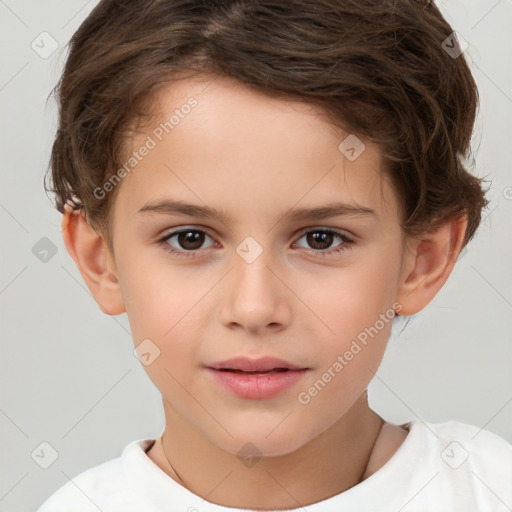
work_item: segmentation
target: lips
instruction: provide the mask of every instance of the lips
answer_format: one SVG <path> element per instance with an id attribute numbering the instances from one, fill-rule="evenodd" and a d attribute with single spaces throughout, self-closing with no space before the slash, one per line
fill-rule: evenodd
<path id="1" fill-rule="evenodd" d="M 252 359 L 245 357 L 239 357 L 208 365 L 206 369 L 213 379 L 225 389 L 241 398 L 259 400 L 272 398 L 297 385 L 309 369 L 295 365 L 283 360 L 272 357 L 263 357 L 256 359 Z"/>

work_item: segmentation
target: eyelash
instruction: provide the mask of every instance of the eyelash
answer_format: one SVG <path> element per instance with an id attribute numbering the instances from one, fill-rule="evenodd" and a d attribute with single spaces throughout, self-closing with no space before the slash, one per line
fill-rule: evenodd
<path id="1" fill-rule="evenodd" d="M 341 239 L 342 243 L 333 249 L 327 249 L 323 250 L 317 249 L 308 249 L 316 255 L 314 256 L 326 257 L 336 255 L 352 248 L 354 241 L 348 237 L 346 235 L 333 230 L 322 228 L 318 228 L 316 229 L 311 229 L 302 233 L 298 240 L 311 233 L 325 233 L 332 234 Z M 164 251 L 174 256 L 189 258 L 195 258 L 201 250 L 189 251 L 184 250 L 179 251 L 171 247 L 167 242 L 173 237 L 182 233 L 193 232 L 202 233 L 211 238 L 205 230 L 188 228 L 175 231 L 169 233 L 164 237 L 158 240 L 159 245 L 161 245 Z"/>

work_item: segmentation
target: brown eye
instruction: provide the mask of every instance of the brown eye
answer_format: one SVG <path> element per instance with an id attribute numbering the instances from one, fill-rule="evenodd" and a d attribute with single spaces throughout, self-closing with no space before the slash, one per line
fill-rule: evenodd
<path id="1" fill-rule="evenodd" d="M 176 235 L 178 243 L 181 248 L 188 250 L 196 250 L 200 248 L 204 242 L 205 236 L 205 232 L 193 231 L 183 231 Z"/>
<path id="2" fill-rule="evenodd" d="M 167 235 L 158 242 L 171 254 L 187 256 L 193 256 L 202 250 L 213 246 L 214 242 L 208 234 L 202 230 L 194 229 L 181 229 L 183 230 L 173 232 Z M 207 238 L 213 241 L 208 246 L 203 247 Z"/>
<path id="3" fill-rule="evenodd" d="M 306 236 L 308 244 L 314 249 L 322 250 L 323 249 L 327 249 L 331 246 L 334 237 L 332 232 L 323 232 L 320 231 L 316 232 L 309 232 Z"/>
<path id="4" fill-rule="evenodd" d="M 307 246 L 302 245 L 297 242 L 297 246 L 303 248 L 308 249 L 316 255 L 324 257 L 337 254 L 352 247 L 354 243 L 352 239 L 345 235 L 332 230 L 321 229 L 320 229 L 306 231 L 299 240 L 305 239 Z M 337 238 L 341 243 L 335 243 Z"/>

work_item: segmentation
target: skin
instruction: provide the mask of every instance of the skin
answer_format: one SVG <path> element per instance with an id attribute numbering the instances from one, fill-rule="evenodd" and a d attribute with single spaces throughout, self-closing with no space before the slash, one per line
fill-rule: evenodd
<path id="1" fill-rule="evenodd" d="M 62 227 L 65 244 L 101 310 L 110 316 L 127 312 L 135 346 L 149 338 L 161 353 L 145 370 L 161 393 L 166 421 L 164 433 L 147 455 L 172 478 L 208 501 L 230 507 L 265 509 L 285 509 L 308 505 L 335 495 L 357 484 L 369 460 L 363 479 L 379 470 L 403 443 L 408 431 L 384 421 L 368 407 L 367 388 L 383 357 L 392 322 L 388 322 L 307 405 L 296 397 L 315 383 L 351 345 L 353 339 L 395 306 L 402 316 L 415 314 L 430 302 L 449 277 L 462 244 L 467 222 L 463 219 L 449 221 L 436 231 L 416 240 L 405 235 L 400 226 L 399 202 L 384 170 L 379 147 L 365 140 L 366 150 L 354 161 L 349 161 L 337 147 L 349 134 L 328 123 L 315 108 L 304 103 L 269 98 L 227 78 L 197 77 L 176 82 L 161 90 L 155 100 L 163 121 L 192 95 L 199 102 L 121 182 L 113 206 L 113 253 L 108 248 L 104 236 L 91 228 L 82 214 L 65 210 Z M 237 397 L 215 383 L 203 366 L 238 355 L 278 357 L 308 370 L 298 384 L 272 399 L 258 400 Z M 150 200 L 173 199 L 222 210 L 233 219 L 225 223 L 212 218 L 137 211 Z M 283 215 L 293 208 L 323 206 L 333 201 L 365 206 L 376 212 L 374 216 L 345 215 L 321 219 L 284 220 Z M 177 237 L 159 243 L 166 234 L 183 227 L 207 232 L 193 258 L 174 256 L 164 250 L 165 244 L 183 253 L 192 245 Z M 324 253 L 345 244 L 344 251 L 321 257 L 322 245 L 304 235 L 327 227 L 354 240 L 351 245 L 336 236 L 329 237 Z M 235 250 L 248 235 L 255 239 L 264 252 L 249 264 Z M 236 455 L 248 441 L 258 448 L 261 458 L 249 468 Z M 157 124 L 137 130 L 127 147 L 127 154 L 141 146 Z"/>

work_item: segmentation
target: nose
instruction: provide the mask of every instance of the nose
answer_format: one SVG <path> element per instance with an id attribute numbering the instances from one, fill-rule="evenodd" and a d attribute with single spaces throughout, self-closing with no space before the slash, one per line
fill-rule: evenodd
<path id="1" fill-rule="evenodd" d="M 266 331 L 278 332 L 286 328 L 291 319 L 291 306 L 292 294 L 286 285 L 279 267 L 272 259 L 270 252 L 263 250 L 262 254 L 255 260 L 251 262 L 245 260 L 237 254 L 234 254 L 233 261 L 234 268 L 226 277 L 221 293 L 220 319 L 222 324 L 232 329 L 240 329 L 252 334 L 262 334 Z"/>

